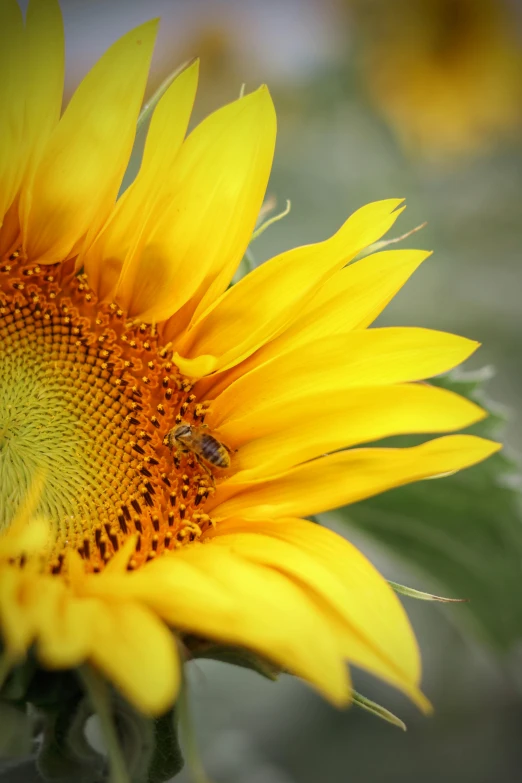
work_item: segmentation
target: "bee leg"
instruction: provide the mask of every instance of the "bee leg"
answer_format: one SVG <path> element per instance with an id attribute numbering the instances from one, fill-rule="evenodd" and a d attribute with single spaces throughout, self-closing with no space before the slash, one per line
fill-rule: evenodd
<path id="1" fill-rule="evenodd" d="M 194 454 L 195 457 L 197 461 L 200 466 L 207 474 L 210 477 L 212 485 L 215 487 L 215 479 L 213 474 L 209 468 L 201 458 L 196 454 Z"/>
<path id="2" fill-rule="evenodd" d="M 176 467 L 179 468 L 181 460 L 181 456 L 184 454 L 188 453 L 188 450 L 180 445 L 178 445 L 175 452 L 174 453 L 173 457 L 173 461 Z"/>

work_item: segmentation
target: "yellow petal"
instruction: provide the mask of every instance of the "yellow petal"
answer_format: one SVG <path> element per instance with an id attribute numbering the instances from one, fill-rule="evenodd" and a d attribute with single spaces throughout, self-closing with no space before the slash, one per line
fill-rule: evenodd
<path id="1" fill-rule="evenodd" d="M 22 15 L 16 0 L 4 0 L 0 4 L 0 72 L 2 76 L 0 82 L 0 120 L 1 124 L 0 139 L 0 224 L 16 195 L 23 172 L 23 141 L 25 86 L 25 70 L 24 60 L 21 54 L 24 50 L 24 32 Z"/>
<path id="2" fill-rule="evenodd" d="M 60 117 L 63 91 L 65 58 L 65 48 L 62 15 L 57 0 L 30 0 L 26 18 L 26 30 L 25 57 L 27 69 L 27 91 L 25 115 L 25 139 L 27 159 L 26 165 L 30 169 L 37 161 Z"/>
<path id="3" fill-rule="evenodd" d="M 170 185 L 164 192 L 165 208 L 153 216 L 132 256 L 127 259 L 118 287 L 118 301 L 127 308 L 132 317 L 158 322 L 165 320 L 190 300 L 194 299 L 192 310 L 201 302 L 205 307 L 226 288 L 247 247 L 263 199 L 270 170 L 275 140 L 276 123 L 273 105 L 267 89 L 263 88 L 215 112 L 197 127 L 183 144 Z"/>
<path id="4" fill-rule="evenodd" d="M 19 207 L 19 194 L 14 200 L 4 216 L 3 223 L 0 227 L 0 258 L 8 255 L 15 250 L 19 244 L 20 232 Z M 13 149 L 13 154 L 16 152 Z"/>
<path id="5" fill-rule="evenodd" d="M 263 475 L 273 475 L 294 465 L 329 452 L 394 435 L 413 433 L 433 433 L 462 429 L 483 418 L 486 414 L 479 406 L 451 392 L 426 385 L 404 385 L 336 390 L 326 395 L 297 394 L 290 404 L 280 405 L 277 398 L 267 400 L 264 408 L 251 410 L 240 419 L 233 414 L 217 431 L 219 439 L 239 450 L 232 460 L 238 483 Z"/>
<path id="6" fill-rule="evenodd" d="M 3 88 L 12 91 L 7 108 L 2 108 L 2 87 L 0 87 L 0 116 L 9 120 L 5 129 L 0 135 L 0 180 L 3 190 L 0 194 L 0 219 L 4 216 L 4 222 L 0 231 L 0 256 L 12 250 L 19 240 L 20 230 L 18 190 L 24 177 L 28 177 L 60 115 L 63 89 L 64 59 L 63 23 L 57 0 L 30 0 L 26 18 L 26 27 L 23 33 L 23 44 L 20 38 L 21 25 L 17 4 L 14 12 L 18 19 L 16 32 L 6 18 L 0 18 L 0 29 L 9 33 L 9 47 L 5 50 L 11 60 L 6 67 L 0 62 L 3 84 Z M 1 8 L 5 14 L 11 6 L 10 1 Z M 2 163 L 3 155 L 7 155 L 8 171 Z M 19 52 L 24 51 L 24 58 L 20 59 Z M 4 45 L 0 40 L 0 49 L 4 50 Z M 14 65 L 14 73 L 9 71 Z M 10 207 L 4 215 L 9 203 Z"/>
<path id="7" fill-rule="evenodd" d="M 32 181 L 25 190 L 21 205 L 24 246 L 30 259 L 51 264 L 66 258 L 88 230 L 94 235 L 105 220 L 115 200 L 133 143 L 136 122 L 144 91 L 158 22 L 152 21 L 133 30 L 118 41 L 107 51 L 81 83 L 71 100 L 62 118 L 49 139 Z"/>
<path id="8" fill-rule="evenodd" d="M 247 559 L 282 571 L 299 584 L 305 585 L 339 617 L 343 630 L 342 635 L 345 653 L 349 660 L 396 685 L 424 705 L 426 701 L 418 691 L 420 676 L 420 658 L 416 641 L 404 609 L 386 581 L 356 548 L 334 533 L 318 525 L 301 520 L 264 521 L 250 524 L 236 520 L 222 523 L 212 534 L 212 543 L 221 543 Z"/>
<path id="9" fill-rule="evenodd" d="M 296 395 L 306 393 L 322 394 L 326 405 L 328 394 L 335 390 L 374 385 L 382 385 L 419 380 L 447 371 L 463 361 L 477 348 L 478 344 L 470 340 L 447 333 L 412 327 L 392 327 L 342 333 L 326 338 L 322 338 L 283 353 L 236 380 L 213 401 L 208 420 L 209 426 L 214 429 L 234 412 L 234 417 L 242 416 L 248 411 L 265 405 L 268 398 L 276 400 L 282 405 L 291 404 Z"/>
<path id="10" fill-rule="evenodd" d="M 435 439 L 421 445 L 409 448 L 379 448 L 355 449 L 336 453 L 299 466 L 271 479 L 265 479 L 247 486 L 236 483 L 236 476 L 222 483 L 210 502 L 208 510 L 216 520 L 239 516 L 254 519 L 288 516 L 307 516 L 355 502 L 398 486 L 464 468 L 482 461 L 501 448 L 500 444 L 470 435 L 455 435 Z"/>
<path id="11" fill-rule="evenodd" d="M 6 651 L 14 657 L 19 658 L 24 656 L 34 637 L 33 609 L 31 600 L 31 585 L 27 583 L 27 575 L 21 570 L 15 567 L 3 566 L 0 570 L 0 626 L 2 638 Z M 29 595 L 24 595 L 26 584 L 29 589 Z"/>
<path id="12" fill-rule="evenodd" d="M 28 520 L 26 519 L 20 520 L 23 524 L 16 524 L 17 521 L 16 516 L 11 525 L 0 537 L 0 558 L 15 558 L 23 554 L 28 555 L 42 553 L 50 537 L 50 524 L 44 517 L 33 517 Z"/>
<path id="13" fill-rule="evenodd" d="M 55 669 L 71 668 L 80 665 L 88 656 L 93 636 L 97 629 L 97 617 L 96 608 L 93 601 L 77 600 L 62 580 L 57 578 L 49 578 L 46 583 L 35 620 L 38 657 L 45 667 Z"/>
<path id="14" fill-rule="evenodd" d="M 369 243 L 381 237 L 392 225 L 402 210 L 394 211 L 402 200 L 390 199 L 365 206 L 352 215 L 335 235 L 323 242 L 290 250 L 258 267 L 225 293 L 212 309 L 200 319 L 175 346 L 178 352 L 173 359 L 178 363 L 180 356 L 197 358 L 202 355 L 212 355 L 218 358 L 216 369 L 223 370 L 245 358 L 291 323 L 314 296 L 319 285 L 335 271 L 351 260 Z M 182 371 L 195 378 L 193 366 L 184 362 Z M 238 326 L 240 322 L 242 339 L 238 339 Z"/>
<path id="15" fill-rule="evenodd" d="M 188 125 L 197 89 L 199 66 L 197 61 L 177 76 L 159 102 L 152 116 L 140 169 L 136 179 L 119 199 L 109 221 L 81 261 L 89 278 L 89 284 L 103 297 L 113 298 L 116 286 L 125 258 L 137 241 L 141 230 L 153 210 L 162 208 L 163 192 L 169 185 L 174 173 L 175 161 L 181 147 Z"/>
<path id="16" fill-rule="evenodd" d="M 213 355 L 201 355 L 194 359 L 185 359 L 175 352 L 173 358 L 180 372 L 185 375 L 193 379 L 199 379 L 209 375 L 215 371 L 219 366 L 219 358 Z"/>
<path id="17" fill-rule="evenodd" d="M 148 609 L 136 603 L 114 603 L 100 601 L 97 608 L 95 629 L 91 639 L 91 660 L 136 708 L 145 714 L 160 715 L 173 704 L 179 688 L 180 674 L 178 654 L 173 636 L 161 621 Z"/>
<path id="18" fill-rule="evenodd" d="M 320 337 L 351 329 L 364 329 L 372 323 L 418 267 L 431 254 L 427 251 L 406 249 L 383 251 L 366 257 L 344 268 L 328 279 L 298 319 L 279 338 L 265 347 L 262 358 L 266 359 L 283 350 L 288 345 L 304 343 Z"/>
<path id="19" fill-rule="evenodd" d="M 83 596 L 122 601 L 142 601 L 153 608 L 171 624 L 183 628 L 189 628 L 193 620 L 196 608 L 202 606 L 211 594 L 214 610 L 221 616 L 233 616 L 233 604 L 229 596 L 215 591 L 215 581 L 201 572 L 197 567 L 184 559 L 182 550 L 172 555 L 167 555 L 147 564 L 135 572 L 116 573 L 112 570 L 105 569 L 101 574 L 89 577 L 77 586 Z M 187 603 L 187 589 L 192 601 Z"/>
<path id="20" fill-rule="evenodd" d="M 298 585 L 277 571 L 245 561 L 236 555 L 233 547 L 228 549 L 210 545 L 183 550 L 183 556 L 199 566 L 201 570 L 215 578 L 219 589 L 230 593 L 235 602 L 235 618 L 233 622 L 214 631 L 211 635 L 222 641 L 251 648 L 312 683 L 335 704 L 346 705 L 350 695 L 348 672 L 343 664 L 338 642 L 328 620 L 321 610 Z M 194 618 L 194 630 L 205 633 L 210 618 L 198 614 Z M 206 615 L 213 610 L 210 603 Z"/>
<path id="21" fill-rule="evenodd" d="M 152 562 L 131 575 L 112 575 L 102 580 L 91 580 L 89 589 L 121 601 L 130 599 L 142 602 L 176 628 L 222 642 L 251 649 L 308 680 L 338 705 L 349 700 L 349 680 L 340 652 L 340 643 L 328 622 L 313 600 L 288 579 L 270 569 L 247 563 L 221 547 L 209 545 L 187 547 Z"/>

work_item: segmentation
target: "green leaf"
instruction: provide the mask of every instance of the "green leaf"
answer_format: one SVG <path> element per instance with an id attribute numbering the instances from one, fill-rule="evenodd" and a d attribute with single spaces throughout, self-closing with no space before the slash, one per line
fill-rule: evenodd
<path id="1" fill-rule="evenodd" d="M 183 640 L 191 658 L 205 658 L 215 660 L 249 669 L 254 671 L 268 679 L 275 681 L 281 672 L 281 669 L 254 652 L 243 648 L 210 642 L 193 637 L 187 637 Z"/>
<path id="2" fill-rule="evenodd" d="M 404 731 L 408 730 L 405 723 L 387 709 L 365 697 L 354 690 L 352 696 L 355 705 L 387 722 L 400 728 Z"/>
<path id="3" fill-rule="evenodd" d="M 341 511 L 343 520 L 383 544 L 425 575 L 427 583 L 420 586 L 438 585 L 444 592 L 469 599 L 469 603 L 454 609 L 459 619 L 471 621 L 476 632 L 496 647 L 507 650 L 522 635 L 522 523 L 521 496 L 518 486 L 518 466 L 505 450 L 474 467 L 440 479 L 418 482 L 353 505 Z M 488 369 L 477 373 L 457 371 L 434 380 L 434 384 L 454 391 L 477 402 L 491 413 L 487 419 L 473 426 L 469 431 L 487 437 L 498 439 L 506 420 L 506 411 L 488 400 L 482 387 L 491 374 Z"/>

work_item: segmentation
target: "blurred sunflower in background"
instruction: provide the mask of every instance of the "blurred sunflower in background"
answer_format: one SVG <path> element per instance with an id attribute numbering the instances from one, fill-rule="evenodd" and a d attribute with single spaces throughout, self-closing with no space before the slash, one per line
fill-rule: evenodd
<path id="1" fill-rule="evenodd" d="M 3 647 L 2 676 L 5 683 L 30 653 L 44 670 L 69 670 L 86 664 L 103 674 L 142 714 L 160 715 L 174 703 L 179 689 L 181 655 L 197 638 L 243 648 L 308 681 L 336 705 L 348 704 L 352 691 L 346 662 L 361 666 L 407 693 L 424 710 L 418 647 L 406 615 L 390 586 L 350 543 L 305 517 L 414 481 L 451 472 L 483 460 L 500 446 L 469 434 L 436 437 L 409 449 L 370 446 L 392 434 L 453 432 L 483 418 L 484 412 L 469 400 L 419 381 L 455 367 L 475 350 L 477 343 L 447 333 L 415 328 L 367 328 L 429 253 L 415 250 L 386 250 L 359 256 L 389 230 L 402 210 L 400 198 L 375 202 L 355 212 L 331 239 L 278 255 L 230 287 L 231 280 L 249 244 L 264 199 L 275 143 L 276 119 L 266 86 L 212 113 L 185 138 L 197 86 L 198 62 L 184 69 L 164 92 L 152 115 L 139 175 L 117 200 L 135 135 L 158 23 L 151 21 L 117 40 L 83 80 L 61 117 L 64 57 L 62 19 L 56 0 L 30 0 L 25 23 L 16 1 L 8 0 L 0 8 L 2 85 L 0 280 L 0 626 Z"/>
<path id="2" fill-rule="evenodd" d="M 519 140 L 522 127 L 522 23 L 514 4 L 503 0 L 396 0 L 392 3 L 379 0 L 347 0 L 355 27 L 359 67 L 367 91 L 374 105 L 390 125 L 404 147 L 412 152 L 437 158 L 482 152 L 499 144 Z"/>

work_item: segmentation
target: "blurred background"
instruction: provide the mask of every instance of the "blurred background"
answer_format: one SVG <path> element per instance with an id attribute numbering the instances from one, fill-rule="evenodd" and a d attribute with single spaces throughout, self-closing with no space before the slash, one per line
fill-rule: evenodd
<path id="1" fill-rule="evenodd" d="M 425 661 L 424 688 L 436 709 L 434 717 L 423 718 L 398 694 L 356 671 L 356 688 L 400 715 L 409 725 L 406 734 L 360 711 L 337 712 L 299 682 L 285 676 L 275 685 L 255 674 L 215 662 L 190 663 L 194 718 L 205 767 L 214 783 L 400 783 L 483 783 L 522 780 L 522 605 L 522 526 L 514 475 L 507 464 L 522 444 L 522 418 L 516 413 L 522 390 L 521 248 L 522 232 L 522 5 L 515 0 L 88 0 L 62 0 L 67 40 L 67 94 L 106 47 L 129 28 L 157 14 L 162 20 L 149 92 L 181 63 L 197 54 L 201 57 L 201 82 L 194 120 L 237 96 L 244 82 L 248 91 L 268 82 L 278 111 L 279 135 L 269 194 L 292 203 L 291 214 L 264 233 L 251 248 L 257 263 L 293 245 L 322 240 L 335 231 L 352 211 L 371 200 L 405 196 L 408 206 L 394 235 L 401 234 L 427 220 L 428 225 L 404 244 L 436 251 L 387 309 L 381 324 L 416 325 L 453 331 L 484 343 L 468 367 L 494 366 L 497 372 L 487 383 L 487 394 L 509 411 L 507 459 L 495 465 L 495 476 L 478 472 L 423 497 L 393 493 L 380 505 L 364 505 L 329 515 L 326 521 L 358 544 L 388 578 L 423 589 L 443 589 L 473 599 L 471 609 L 458 604 L 448 607 L 406 600 Z"/>

